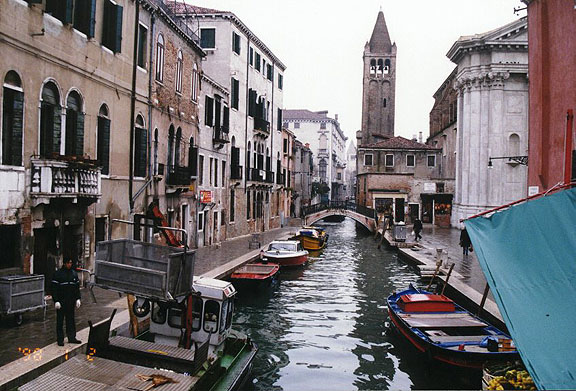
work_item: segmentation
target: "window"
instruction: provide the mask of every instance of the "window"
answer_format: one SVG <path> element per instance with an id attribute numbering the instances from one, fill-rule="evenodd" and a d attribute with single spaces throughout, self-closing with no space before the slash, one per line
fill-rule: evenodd
<path id="1" fill-rule="evenodd" d="M 222 164 L 221 177 L 221 186 L 223 187 L 225 186 L 226 170 L 226 161 L 222 161 L 221 164 Z"/>
<path id="2" fill-rule="evenodd" d="M 387 107 L 387 100 L 385 97 L 383 100 L 383 107 Z"/>
<path id="3" fill-rule="evenodd" d="M 300 127 L 300 123 L 299 122 L 295 122 L 294 124 L 294 128 L 297 129 L 301 128 Z"/>
<path id="4" fill-rule="evenodd" d="M 135 122 L 134 137 L 134 177 L 146 177 L 147 151 L 147 130 L 145 129 L 144 120 L 142 116 L 138 115 Z"/>
<path id="5" fill-rule="evenodd" d="M 193 297 L 192 312 L 192 330 L 195 331 L 199 331 L 201 327 L 202 320 L 203 300 L 199 297 Z"/>
<path id="6" fill-rule="evenodd" d="M 208 127 L 213 127 L 213 119 L 214 103 L 214 99 L 206 95 L 205 100 L 205 125 L 210 126 Z"/>
<path id="7" fill-rule="evenodd" d="M 182 135 L 182 131 L 180 127 L 179 126 L 176 132 L 175 142 L 174 153 L 174 166 L 180 166 L 181 162 L 181 151 Z"/>
<path id="8" fill-rule="evenodd" d="M 72 91 L 69 95 L 67 100 L 66 117 L 65 155 L 72 156 L 83 156 L 84 129 L 84 113 L 82 113 L 82 100 L 80 96 L 76 91 Z"/>
<path id="9" fill-rule="evenodd" d="M 386 154 L 385 157 L 385 166 L 388 167 L 393 167 L 394 165 L 394 155 L 392 154 Z"/>
<path id="10" fill-rule="evenodd" d="M 368 154 L 364 155 L 364 165 L 367 166 L 372 166 L 373 164 L 373 155 L 371 154 Z"/>
<path id="11" fill-rule="evenodd" d="M 218 159 L 215 159 L 214 162 L 214 187 L 218 187 L 218 182 L 219 178 L 218 171 L 219 167 L 219 163 Z"/>
<path id="12" fill-rule="evenodd" d="M 281 91 L 283 88 L 283 76 L 282 74 L 278 74 L 278 87 Z"/>
<path id="13" fill-rule="evenodd" d="M 247 212 L 246 215 L 247 220 L 250 220 L 250 211 L 251 209 L 250 194 L 252 192 L 248 191 L 247 194 L 246 211 Z"/>
<path id="14" fill-rule="evenodd" d="M 102 35 L 102 45 L 106 47 L 115 53 L 121 52 L 122 30 L 122 21 L 123 7 L 113 3 L 109 0 L 105 0 L 104 5 L 104 11 Z"/>
<path id="15" fill-rule="evenodd" d="M 177 93 L 181 93 L 182 91 L 182 83 L 183 61 L 183 55 L 181 50 L 179 50 L 177 54 L 176 73 L 175 88 Z"/>
<path id="16" fill-rule="evenodd" d="M 231 78 L 231 85 L 232 89 L 231 94 L 231 104 L 232 108 L 237 109 L 239 108 L 239 80 L 235 79 L 236 78 Z"/>
<path id="17" fill-rule="evenodd" d="M 201 232 L 203 231 L 204 225 L 204 212 L 200 212 L 198 215 L 198 231 Z"/>
<path id="18" fill-rule="evenodd" d="M 175 133 L 174 126 L 170 124 L 168 135 L 168 143 L 167 148 L 168 146 L 167 155 L 167 161 L 168 171 L 169 173 L 172 169 L 174 164 L 174 141 Z"/>
<path id="19" fill-rule="evenodd" d="M 375 73 L 376 75 L 376 61 L 375 59 L 371 59 L 370 64 L 370 74 L 374 75 Z"/>
<path id="20" fill-rule="evenodd" d="M 384 68 L 383 72 L 384 74 L 388 74 L 390 71 L 391 62 L 390 59 L 386 59 L 384 62 Z"/>
<path id="21" fill-rule="evenodd" d="M 252 47 L 250 47 L 249 50 L 249 63 L 252 67 L 253 66 L 254 60 L 254 51 Z"/>
<path id="22" fill-rule="evenodd" d="M 9 71 L 4 79 L 2 113 L 2 126 L 1 143 L 2 147 L 0 152 L 1 160 L 1 164 L 5 165 L 22 166 L 23 125 L 23 119 L 24 103 L 22 86 L 20 76 L 14 71 Z"/>
<path id="23" fill-rule="evenodd" d="M 199 185 L 203 185 L 204 173 L 204 157 L 205 156 L 201 155 L 199 157 L 198 169 L 199 181 Z"/>
<path id="24" fill-rule="evenodd" d="M 338 172 L 337 174 L 337 178 L 338 180 L 342 180 L 342 173 Z"/>
<path id="25" fill-rule="evenodd" d="M 40 155 L 43 157 L 50 157 L 54 154 L 60 154 L 61 130 L 61 117 L 60 96 L 57 86 L 53 82 L 49 82 L 44 85 L 42 93 L 40 120 Z"/>
<path id="26" fill-rule="evenodd" d="M 240 35 L 239 35 L 234 32 L 232 32 L 232 49 L 236 54 L 240 55 L 241 51 L 240 43 L 241 43 Z"/>
<path id="27" fill-rule="evenodd" d="M 193 102 L 197 102 L 198 100 L 199 79 L 199 74 L 198 69 L 196 64 L 193 64 L 193 69 L 191 81 L 192 84 L 191 89 L 191 98 Z"/>
<path id="28" fill-rule="evenodd" d="M 427 163 L 428 167 L 435 167 L 436 163 L 436 156 L 434 155 L 428 155 L 427 158 Z"/>
<path id="29" fill-rule="evenodd" d="M 271 81 L 273 81 L 274 71 L 274 67 L 270 64 L 268 64 L 267 67 L 266 71 L 267 75 L 267 79 Z"/>
<path id="30" fill-rule="evenodd" d="M 325 122 L 321 122 L 320 125 L 320 129 L 326 129 L 326 124 Z"/>
<path id="31" fill-rule="evenodd" d="M 108 175 L 110 166 L 109 162 L 110 158 L 110 122 L 109 111 L 107 105 L 103 104 L 100 108 L 97 121 L 97 159 L 99 163 L 102 167 L 102 175 Z"/>
<path id="32" fill-rule="evenodd" d="M 217 332 L 218 330 L 219 319 L 220 311 L 220 307 L 218 302 L 214 300 L 206 300 L 204 316 L 204 331 L 210 333 Z"/>
<path id="33" fill-rule="evenodd" d="M 147 39 L 147 35 L 148 29 L 143 25 L 139 23 L 138 40 L 137 65 L 141 68 L 146 69 L 146 57 Z"/>
<path id="34" fill-rule="evenodd" d="M 283 139 L 283 152 L 284 154 L 288 154 L 288 141 L 287 139 Z"/>
<path id="35" fill-rule="evenodd" d="M 320 180 L 322 183 L 326 183 L 327 175 L 327 163 L 325 159 L 321 159 L 319 163 L 319 174 Z"/>
<path id="36" fill-rule="evenodd" d="M 202 48 L 209 49 L 214 49 L 215 47 L 215 29 L 213 28 L 204 28 L 200 30 L 200 45 Z"/>
<path id="37" fill-rule="evenodd" d="M 106 216 L 102 217 L 96 217 L 95 220 L 95 235 L 94 239 L 96 244 L 107 239 L 107 234 L 106 236 L 108 222 L 108 218 L 109 217 Z"/>
<path id="38" fill-rule="evenodd" d="M 407 155 L 406 158 L 406 163 L 407 167 L 415 167 L 415 155 Z"/>
<path id="39" fill-rule="evenodd" d="M 231 189 L 230 194 L 230 222 L 234 222 L 235 220 L 235 189 Z"/>
<path id="40" fill-rule="evenodd" d="M 261 69 L 261 57 L 259 53 L 257 51 L 255 54 L 255 69 L 258 71 L 262 70 Z"/>
<path id="41" fill-rule="evenodd" d="M 89 38 L 94 36 L 95 15 L 96 7 L 96 0 L 69 0 L 65 1 L 59 0 L 46 0 L 45 12 L 60 20 L 65 25 L 72 24 L 75 29 L 83 33 Z M 43 1 L 36 0 L 35 3 L 40 3 Z"/>
<path id="42" fill-rule="evenodd" d="M 156 54 L 156 80 L 160 82 L 164 81 L 163 80 L 164 60 L 164 38 L 162 34 L 159 34 L 157 39 Z"/>

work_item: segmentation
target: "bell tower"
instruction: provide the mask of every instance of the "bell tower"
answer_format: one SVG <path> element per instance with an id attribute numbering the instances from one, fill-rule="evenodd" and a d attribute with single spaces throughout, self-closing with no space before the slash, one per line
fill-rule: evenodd
<path id="1" fill-rule="evenodd" d="M 363 88 L 361 137 L 360 144 L 364 145 L 381 141 L 394 136 L 395 90 L 396 62 L 396 44 L 391 43 L 383 12 L 380 10 L 370 39 L 365 45 L 363 57 Z"/>

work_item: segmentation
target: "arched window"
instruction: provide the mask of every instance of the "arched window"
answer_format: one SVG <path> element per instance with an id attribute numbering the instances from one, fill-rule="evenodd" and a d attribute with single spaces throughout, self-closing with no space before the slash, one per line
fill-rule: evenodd
<path id="1" fill-rule="evenodd" d="M 189 141 L 188 160 L 188 166 L 191 178 L 192 177 L 196 177 L 198 174 L 198 148 L 194 143 L 194 137 L 190 137 Z"/>
<path id="2" fill-rule="evenodd" d="M 328 143 L 327 136 L 323 134 L 319 137 L 319 149 L 323 149 L 326 150 L 328 145 Z M 326 152 L 325 150 L 324 152 Z"/>
<path id="3" fill-rule="evenodd" d="M 193 68 L 192 77 L 191 84 L 192 82 L 191 91 L 191 98 L 193 102 L 197 102 L 198 100 L 199 79 L 199 74 L 198 69 L 196 63 L 194 63 Z"/>
<path id="4" fill-rule="evenodd" d="M 387 107 L 387 100 L 385 97 L 383 100 L 383 107 Z"/>
<path id="5" fill-rule="evenodd" d="M 384 64 L 382 59 L 378 59 L 378 63 L 377 72 L 378 74 L 382 74 L 384 71 Z"/>
<path id="6" fill-rule="evenodd" d="M 110 145 L 110 123 L 111 125 L 109 110 L 107 104 L 102 104 L 99 111 L 97 122 L 97 159 L 102 168 L 102 175 L 109 175 Z"/>
<path id="7" fill-rule="evenodd" d="M 173 125 L 170 125 L 168 135 L 168 142 L 167 159 L 167 163 L 169 171 L 170 172 L 172 171 L 174 164 L 174 156 L 175 134 L 175 130 Z"/>
<path id="8" fill-rule="evenodd" d="M 174 165 L 179 167 L 181 163 L 180 158 L 181 160 L 181 149 L 182 135 L 182 131 L 180 127 L 179 126 L 176 133 L 175 142 L 174 161 Z"/>
<path id="9" fill-rule="evenodd" d="M 61 132 L 61 115 L 60 96 L 58 88 L 54 82 L 47 82 L 44 86 L 42 91 L 40 121 L 40 155 L 43 157 L 50 157 L 54 154 L 60 154 Z"/>
<path id="10" fill-rule="evenodd" d="M 145 127 L 144 119 L 142 115 L 138 115 L 135 122 L 135 130 L 134 128 L 135 135 L 134 139 L 135 143 L 134 148 L 134 176 L 139 177 L 145 177 L 147 172 L 146 168 L 147 160 L 147 130 Z"/>
<path id="11" fill-rule="evenodd" d="M 65 155 L 72 156 L 83 156 L 84 129 L 84 114 L 82 111 L 82 99 L 77 91 L 71 91 L 67 98 L 66 107 L 66 125 L 65 148 Z"/>
<path id="12" fill-rule="evenodd" d="M 319 163 L 319 172 L 320 182 L 325 183 L 327 183 L 327 163 L 325 159 L 321 159 Z"/>
<path id="13" fill-rule="evenodd" d="M 163 80 L 164 60 L 164 48 L 165 48 L 163 35 L 160 33 L 159 35 L 158 33 L 156 52 L 156 80 L 160 82 L 164 81 Z"/>
<path id="14" fill-rule="evenodd" d="M 511 156 L 517 156 L 521 155 L 520 150 L 520 138 L 518 134 L 513 133 L 509 136 L 508 145 L 508 155 Z"/>
<path id="15" fill-rule="evenodd" d="M 14 71 L 9 71 L 4 78 L 3 93 L 2 120 L 2 127 L 1 142 L 2 148 L 0 152 L 1 160 L 1 164 L 5 165 L 22 166 L 23 124 L 24 97 L 21 80 L 18 74 Z"/>
<path id="16" fill-rule="evenodd" d="M 177 56 L 176 73 L 176 77 L 175 84 L 176 92 L 181 93 L 182 91 L 182 83 L 183 61 L 183 55 L 181 50 L 179 50 Z"/>
<path id="17" fill-rule="evenodd" d="M 388 74 L 390 72 L 390 68 L 391 64 L 390 59 L 386 59 L 384 63 L 384 74 Z"/>
<path id="18" fill-rule="evenodd" d="M 376 75 L 376 69 L 377 69 L 376 65 L 376 61 L 375 59 L 371 59 L 370 62 L 370 74 L 374 75 L 375 73 Z"/>

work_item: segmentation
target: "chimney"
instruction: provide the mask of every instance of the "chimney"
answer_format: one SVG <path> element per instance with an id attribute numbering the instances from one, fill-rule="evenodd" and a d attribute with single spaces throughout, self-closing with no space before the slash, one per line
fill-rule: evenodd
<path id="1" fill-rule="evenodd" d="M 335 114 L 335 120 L 338 121 L 338 114 Z"/>
<path id="2" fill-rule="evenodd" d="M 422 137 L 423 135 L 421 130 L 419 133 L 418 142 L 421 143 L 422 143 Z"/>
<path id="3" fill-rule="evenodd" d="M 412 138 L 412 141 L 417 141 L 417 137 L 415 133 Z"/>

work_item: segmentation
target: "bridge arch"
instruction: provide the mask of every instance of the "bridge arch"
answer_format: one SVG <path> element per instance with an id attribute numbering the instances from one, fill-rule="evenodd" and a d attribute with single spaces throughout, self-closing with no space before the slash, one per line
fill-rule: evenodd
<path id="1" fill-rule="evenodd" d="M 312 205 L 304 208 L 304 216 L 303 220 L 306 225 L 311 225 L 324 218 L 330 216 L 343 216 L 348 217 L 363 225 L 365 227 L 371 232 L 375 232 L 377 228 L 377 223 L 376 214 L 373 209 L 354 204 L 354 203 L 343 201 L 331 201 L 331 202 Z"/>

